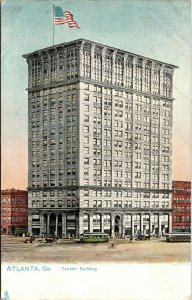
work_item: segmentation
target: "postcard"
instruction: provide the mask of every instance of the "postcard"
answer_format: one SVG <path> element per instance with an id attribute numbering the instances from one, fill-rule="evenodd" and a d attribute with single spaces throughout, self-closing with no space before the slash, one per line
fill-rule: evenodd
<path id="1" fill-rule="evenodd" d="M 2 77 L 1 81 L 2 113 L 2 177 L 1 200 L 1 299 L 8 300 L 186 300 L 191 299 L 191 183 L 190 179 L 191 113 L 191 2 L 187 0 L 134 0 L 45 0 L 1 0 L 2 16 Z"/>

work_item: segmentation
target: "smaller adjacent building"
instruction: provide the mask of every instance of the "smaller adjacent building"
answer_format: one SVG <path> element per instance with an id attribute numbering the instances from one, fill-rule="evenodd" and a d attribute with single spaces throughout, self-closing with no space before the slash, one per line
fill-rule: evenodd
<path id="1" fill-rule="evenodd" d="M 172 228 L 173 232 L 190 232 L 191 230 L 191 182 L 187 181 L 173 181 L 172 186 L 173 191 L 172 198 L 172 210 L 173 208 L 172 215 Z"/>
<path id="2" fill-rule="evenodd" d="M 26 190 L 17 190 L 13 188 L 11 189 L 1 190 L 1 234 L 20 234 L 28 231 L 28 191 Z"/>

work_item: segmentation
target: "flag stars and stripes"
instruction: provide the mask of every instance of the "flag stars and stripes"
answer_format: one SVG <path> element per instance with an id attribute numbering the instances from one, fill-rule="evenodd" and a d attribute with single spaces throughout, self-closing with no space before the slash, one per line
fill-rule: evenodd
<path id="1" fill-rule="evenodd" d="M 71 12 L 67 11 L 63 12 L 62 8 L 58 6 L 55 6 L 54 13 L 54 25 L 60 25 L 64 24 L 69 25 L 67 26 L 71 28 L 76 27 L 80 29 L 79 25 L 77 23 L 73 18 L 73 14 Z"/>

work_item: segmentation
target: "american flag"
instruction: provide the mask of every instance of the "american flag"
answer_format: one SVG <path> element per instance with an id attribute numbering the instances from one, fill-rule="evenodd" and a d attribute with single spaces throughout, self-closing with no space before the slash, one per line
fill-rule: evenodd
<path id="1" fill-rule="evenodd" d="M 77 23 L 73 18 L 73 16 L 71 12 L 67 11 L 63 12 L 62 8 L 58 6 L 54 6 L 54 25 L 59 25 L 66 24 L 71 28 L 76 27 L 80 29 L 80 28 Z"/>

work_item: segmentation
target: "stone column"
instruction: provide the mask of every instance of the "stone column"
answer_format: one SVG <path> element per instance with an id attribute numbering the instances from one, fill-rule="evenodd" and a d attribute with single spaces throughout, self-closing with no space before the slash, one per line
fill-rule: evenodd
<path id="1" fill-rule="evenodd" d="M 163 88 L 163 77 L 164 69 L 164 65 L 163 65 L 160 70 L 160 95 L 164 95 Z"/>
<path id="2" fill-rule="evenodd" d="M 47 82 L 50 83 L 51 81 L 51 57 L 49 51 L 46 53 L 48 53 L 47 60 L 48 58 L 47 65 Z"/>
<path id="3" fill-rule="evenodd" d="M 32 87 L 32 64 L 31 60 L 27 58 L 28 68 L 28 87 Z"/>
<path id="4" fill-rule="evenodd" d="M 93 230 L 93 214 L 90 213 L 89 216 L 89 232 L 91 232 L 92 234 Z"/>
<path id="5" fill-rule="evenodd" d="M 43 231 L 45 235 L 46 231 L 46 225 L 47 227 L 46 220 L 43 212 Z"/>
<path id="6" fill-rule="evenodd" d="M 143 234 L 143 215 L 141 212 L 140 217 L 140 233 Z"/>
<path id="7" fill-rule="evenodd" d="M 115 84 L 115 62 L 117 51 L 115 50 L 112 55 L 112 84 Z"/>
<path id="8" fill-rule="evenodd" d="M 58 233 L 58 214 L 56 214 L 56 222 L 55 235 L 59 234 Z"/>
<path id="9" fill-rule="evenodd" d="M 105 215 L 101 214 L 101 227 L 100 228 L 101 232 L 104 232 L 104 216 Z"/>
<path id="10" fill-rule="evenodd" d="M 132 213 L 131 218 L 131 233 L 133 237 L 134 234 L 134 216 Z"/>
<path id="11" fill-rule="evenodd" d="M 172 213 L 169 213 L 168 224 L 168 232 L 171 233 L 172 233 Z"/>
<path id="12" fill-rule="evenodd" d="M 146 62 L 148 62 L 144 59 L 143 58 L 142 65 L 142 91 L 145 91 L 144 85 L 145 79 L 145 70 Z"/>
<path id="13" fill-rule="evenodd" d="M 158 232 L 159 230 L 159 235 L 161 235 L 161 216 L 163 215 L 159 213 L 159 217 L 158 221 L 159 225 L 159 229 Z"/>
<path id="14" fill-rule="evenodd" d="M 43 56 L 41 53 L 40 58 L 40 66 L 41 64 L 40 73 L 40 85 L 44 84 L 43 83 L 43 75 L 44 63 Z"/>
<path id="15" fill-rule="evenodd" d="M 95 80 L 94 75 L 94 64 L 95 60 L 94 57 L 95 49 L 95 45 L 93 44 L 91 44 L 91 79 Z"/>
<path id="16" fill-rule="evenodd" d="M 111 237 L 114 238 L 114 231 L 115 221 L 115 217 L 112 213 L 111 218 Z"/>
<path id="17" fill-rule="evenodd" d="M 132 79 L 133 85 L 133 89 L 136 89 L 135 85 L 136 81 L 135 83 L 136 74 L 136 71 L 137 57 L 133 57 L 133 81 Z"/>
<path id="18" fill-rule="evenodd" d="M 102 78 L 101 79 L 103 83 L 105 80 L 105 58 L 106 48 L 103 48 L 102 51 L 102 66 L 101 64 L 102 73 L 101 74 Z"/>
<path id="19" fill-rule="evenodd" d="M 82 42 L 80 47 L 79 54 L 79 75 L 80 77 L 84 77 L 84 69 L 83 65 L 84 59 L 83 54 L 84 42 Z"/>
<path id="20" fill-rule="evenodd" d="M 124 58 L 122 59 L 124 59 L 123 66 L 123 86 L 126 87 L 126 81 L 127 69 L 127 65 L 128 55 L 126 54 L 124 54 Z"/>
<path id="21" fill-rule="evenodd" d="M 47 233 L 49 236 L 50 232 L 50 215 L 48 212 L 47 217 Z"/>
<path id="22" fill-rule="evenodd" d="M 78 221 L 78 227 L 76 231 L 76 234 L 77 236 L 83 233 L 84 229 L 83 231 L 83 214 L 81 213 L 78 214 L 80 215 L 75 218 L 77 218 L 76 225 Z"/>
<path id="23" fill-rule="evenodd" d="M 170 71 L 171 76 L 170 89 L 170 97 L 173 97 L 173 77 L 174 69 L 172 69 L 171 73 Z"/>
<path id="24" fill-rule="evenodd" d="M 62 213 L 62 236 L 66 236 L 66 213 Z"/>
<path id="25" fill-rule="evenodd" d="M 126 215 L 122 214 L 121 226 L 122 230 L 121 234 L 124 239 L 125 237 L 125 231 L 124 220 L 124 216 Z"/>
<path id="26" fill-rule="evenodd" d="M 28 215 L 28 231 L 29 235 L 32 235 L 32 215 L 30 212 Z"/>
<path id="27" fill-rule="evenodd" d="M 149 229 L 150 233 L 149 231 L 150 235 L 152 232 L 152 216 L 153 215 L 149 214 Z"/>
<path id="28" fill-rule="evenodd" d="M 57 47 L 55 50 L 55 80 L 57 83 L 57 80 L 59 77 L 58 65 L 59 59 L 59 54 L 57 50 Z"/>
<path id="29" fill-rule="evenodd" d="M 154 78 L 155 64 L 153 61 L 151 64 L 151 75 L 150 90 L 153 95 L 154 93 Z"/>
<path id="30" fill-rule="evenodd" d="M 40 214 L 40 233 L 41 235 L 44 230 L 44 218 L 43 214 L 44 213 Z"/>

